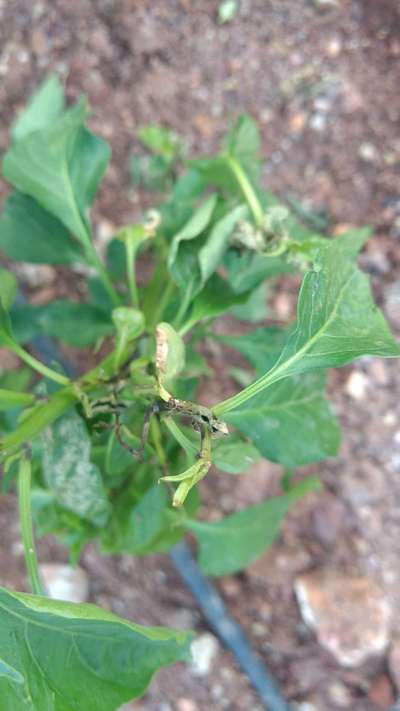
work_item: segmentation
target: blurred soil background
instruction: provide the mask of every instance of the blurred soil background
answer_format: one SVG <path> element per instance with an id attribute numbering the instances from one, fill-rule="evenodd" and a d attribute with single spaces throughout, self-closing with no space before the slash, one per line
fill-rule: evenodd
<path id="1" fill-rule="evenodd" d="M 263 139 L 265 186 L 287 199 L 288 195 L 328 214 L 333 232 L 348 226 L 372 225 L 374 234 L 362 257 L 362 267 L 370 274 L 376 296 L 395 332 L 400 337 L 400 5 L 395 0 L 240 0 L 233 21 L 219 25 L 217 0 L 11 0 L 0 0 L 0 151 L 7 149 L 9 124 L 40 82 L 53 70 L 65 80 L 69 99 L 87 93 L 92 109 L 91 126 L 112 144 L 113 159 L 96 204 L 95 217 L 100 242 L 112 234 L 114 226 L 133 221 L 149 201 L 129 186 L 128 156 L 141 148 L 134 138 L 139 125 L 153 121 L 171 128 L 184 138 L 191 153 L 201 154 L 213 151 L 233 118 L 245 110 L 259 122 Z M 217 584 L 232 615 L 240 621 L 256 649 L 275 675 L 297 711 L 374 711 L 388 708 L 400 693 L 400 379 L 398 362 L 364 359 L 331 375 L 330 394 L 344 430 L 339 458 L 314 467 L 324 482 L 324 493 L 311 495 L 291 510 L 276 544 L 246 572 L 220 580 Z M 195 628 L 202 637 L 196 666 L 177 666 L 159 674 L 145 697 L 126 708 L 148 711 L 252 710 L 262 708 L 246 679 L 209 631 L 167 556 L 100 558 L 94 548 L 86 549 L 81 564 L 88 576 L 90 600 L 141 623 Z M 235 511 L 277 492 L 278 467 L 264 463 L 238 478 L 216 474 L 204 483 L 205 502 L 211 517 Z M 13 496 L 0 498 L 0 584 L 27 589 Z M 61 292 L 79 293 L 79 282 L 60 280 L 55 269 L 45 267 L 20 272 L 34 303 L 43 303 Z M 286 280 L 270 299 L 270 317 L 286 320 L 293 315 L 296 287 Z M 66 562 L 66 553 L 56 542 L 49 540 L 40 542 L 41 561 Z M 295 595 L 295 587 L 317 612 L 317 632 L 307 628 Z M 204 402 L 216 402 L 233 385 L 220 377 L 213 391 L 202 394 Z M 223 371 L 222 353 L 214 348 L 208 356 Z M 16 366 L 2 351 L 0 366 Z M 0 197 L 4 199 L 8 187 L 0 182 Z"/>

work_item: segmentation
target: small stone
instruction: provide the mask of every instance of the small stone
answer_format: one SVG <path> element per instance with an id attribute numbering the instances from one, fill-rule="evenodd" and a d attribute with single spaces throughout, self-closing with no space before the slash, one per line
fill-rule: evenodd
<path id="1" fill-rule="evenodd" d="M 19 263 L 15 265 L 16 273 L 22 283 L 30 288 L 34 289 L 52 284 L 56 278 L 56 270 L 49 265 L 41 264 Z"/>
<path id="2" fill-rule="evenodd" d="M 289 129 L 290 133 L 297 135 L 302 133 L 306 126 L 307 122 L 307 114 L 304 112 L 297 112 L 290 117 L 289 122 Z"/>
<path id="3" fill-rule="evenodd" d="M 176 709 L 178 711 L 198 711 L 198 707 L 196 703 L 191 699 L 181 697 L 183 698 L 181 698 L 177 700 Z"/>
<path id="4" fill-rule="evenodd" d="M 387 709 L 395 702 L 392 686 L 390 680 L 386 674 L 380 674 L 372 683 L 368 692 L 368 698 L 375 709 Z"/>
<path id="5" fill-rule="evenodd" d="M 219 651 L 219 644 L 217 639 L 211 633 L 204 633 L 198 637 L 192 642 L 191 647 L 192 658 L 191 669 L 194 675 L 199 676 L 205 676 L 209 673 L 212 663 Z"/>
<path id="6" fill-rule="evenodd" d="M 391 677 L 393 681 L 397 688 L 398 693 L 400 694 L 400 639 L 397 639 L 392 645 L 389 652 L 388 661 L 389 669 Z"/>
<path id="7" fill-rule="evenodd" d="M 50 598 L 64 601 L 77 603 L 84 602 L 88 599 L 89 593 L 89 580 L 86 572 L 80 567 L 72 567 L 68 565 L 52 563 L 40 565 L 40 570 L 44 586 L 47 591 Z"/>
<path id="8" fill-rule="evenodd" d="M 365 398 L 369 383 L 368 377 L 361 371 L 357 370 L 354 370 L 349 377 L 346 383 L 345 389 L 348 395 L 356 400 L 362 400 Z"/>
<path id="9" fill-rule="evenodd" d="M 352 695 L 349 689 L 345 685 L 340 682 L 334 682 L 328 687 L 327 693 L 329 700 L 334 704 L 335 708 L 348 708 L 352 706 Z"/>
<path id="10" fill-rule="evenodd" d="M 327 121 L 326 116 L 322 113 L 314 113 L 311 117 L 309 123 L 311 129 L 317 132 L 324 132 L 327 126 Z"/>
<path id="11" fill-rule="evenodd" d="M 360 145 L 358 153 L 360 158 L 365 162 L 370 163 L 376 162 L 379 157 L 378 149 L 372 143 L 366 142 Z"/>
<path id="12" fill-rule="evenodd" d="M 338 57 L 342 49 L 342 43 L 339 37 L 334 37 L 330 38 L 326 46 L 326 53 L 329 57 L 334 58 Z"/>
<path id="13" fill-rule="evenodd" d="M 311 520 L 313 532 L 320 543 L 327 547 L 335 545 L 340 535 L 349 531 L 351 523 L 349 512 L 342 501 L 332 494 L 325 492 L 319 496 L 311 515 Z"/>
<path id="14" fill-rule="evenodd" d="M 295 591 L 303 620 L 314 631 L 321 646 L 328 650 L 335 658 L 339 664 L 345 667 L 356 667 L 372 656 L 382 655 L 389 642 L 390 624 L 390 608 L 381 590 L 369 578 L 357 577 L 350 577 L 331 570 L 317 570 L 298 577 L 295 582 Z"/>

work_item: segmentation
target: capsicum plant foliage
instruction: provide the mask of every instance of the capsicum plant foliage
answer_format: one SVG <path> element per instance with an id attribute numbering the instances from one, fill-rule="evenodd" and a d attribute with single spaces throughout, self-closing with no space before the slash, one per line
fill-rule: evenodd
<path id="1" fill-rule="evenodd" d="M 149 153 L 131 160 L 133 181 L 158 192 L 155 207 L 134 224 L 119 226 L 102 259 L 95 248 L 90 210 L 111 155 L 107 143 L 87 128 L 88 107 L 85 99 L 66 108 L 63 88 L 55 76 L 44 83 L 12 127 L 10 145 L 2 161 L 2 175 L 11 187 L 0 217 L 0 248 L 10 268 L 0 270 L 0 345 L 16 353 L 25 364 L 17 371 L 0 373 L 0 454 L 3 464 L 3 492 L 17 484 L 22 534 L 34 596 L 0 589 L 0 709 L 108 710 L 142 693 L 156 669 L 186 657 L 191 634 L 139 627 L 91 606 L 53 602 L 43 597 L 32 535 L 31 512 L 37 535 L 57 534 L 77 561 L 86 542 L 94 539 L 102 552 L 141 555 L 167 550 L 189 532 L 197 539 L 200 565 L 207 574 L 219 576 L 243 569 L 271 544 L 290 505 L 318 484 L 314 477 L 292 477 L 296 468 L 337 454 L 340 428 L 325 393 L 327 368 L 342 366 L 361 356 L 397 357 L 400 350 L 372 297 L 367 277 L 357 267 L 357 256 L 370 232 L 357 228 L 334 238 L 319 234 L 313 223 L 298 217 L 260 184 L 260 139 L 256 124 L 249 116 L 241 116 L 224 138 L 220 151 L 212 157 L 190 160 L 176 135 L 154 125 L 140 129 L 139 137 Z M 251 465 L 263 457 L 283 466 L 282 494 L 215 521 L 197 518 L 202 479 L 213 476 L 213 465 L 230 477 L 251 475 Z M 20 302 L 12 264 L 19 261 L 69 267 L 71 281 L 87 274 L 83 300 L 58 299 L 39 307 Z M 267 308 L 267 282 L 284 274 L 302 275 L 295 323 L 270 324 Z M 200 378 L 211 402 L 215 378 L 204 354 L 213 339 L 227 360 L 228 349 L 235 349 L 243 365 L 226 371 L 233 395 L 207 408 L 198 401 L 197 388 Z M 38 335 L 54 338 L 60 347 L 83 348 L 92 368 L 71 378 L 60 363 L 43 363 L 29 344 Z M 243 333 L 241 322 L 248 321 L 244 335 L 223 335 L 214 323 L 225 313 L 237 321 L 232 333 Z M 149 279 L 143 280 L 138 266 L 146 263 Z"/>

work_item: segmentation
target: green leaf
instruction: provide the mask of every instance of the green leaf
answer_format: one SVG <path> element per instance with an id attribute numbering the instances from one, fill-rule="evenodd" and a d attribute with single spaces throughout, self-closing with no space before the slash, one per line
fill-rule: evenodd
<path id="1" fill-rule="evenodd" d="M 235 17 L 238 11 L 238 5 L 237 0 L 223 0 L 225 1 L 219 4 L 218 11 L 218 20 L 220 24 L 230 23 Z"/>
<path id="2" fill-rule="evenodd" d="M 52 125 L 54 121 L 58 119 L 64 108 L 64 92 L 63 87 L 56 75 L 51 75 L 47 80 L 46 79 L 32 97 L 28 105 L 19 116 L 14 125 L 12 130 L 12 134 L 14 141 L 20 141 L 34 131 L 45 128 Z"/>
<path id="3" fill-rule="evenodd" d="M 253 444 L 244 440 L 236 433 L 232 433 L 228 437 L 215 440 L 212 449 L 212 459 L 215 466 L 225 472 L 233 474 L 240 474 L 246 472 L 255 462 L 259 461 L 260 457 L 259 451 L 255 448 Z"/>
<path id="4" fill-rule="evenodd" d="M 232 157 L 236 159 L 244 169 L 250 178 L 258 178 L 260 162 L 259 156 L 261 147 L 261 140 L 259 130 L 255 121 L 248 114 L 243 114 L 238 119 L 225 138 L 223 143 L 225 151 Z"/>
<path id="5" fill-rule="evenodd" d="M 155 124 L 149 124 L 139 128 L 137 135 L 141 142 L 151 151 L 162 156 L 165 160 L 170 161 L 174 159 L 182 150 L 182 146 L 176 134 L 170 130 Z"/>
<path id="6" fill-rule="evenodd" d="M 180 287 L 186 288 L 187 284 L 185 274 L 182 279 L 182 270 L 181 263 L 182 259 L 179 259 L 179 251 L 182 242 L 190 241 L 198 237 L 206 228 L 209 224 L 216 205 L 217 195 L 211 195 L 203 202 L 190 219 L 178 233 L 174 237 L 171 243 L 168 258 L 168 267 L 172 276 Z"/>
<path id="7" fill-rule="evenodd" d="M 283 519 L 291 505 L 309 491 L 315 489 L 317 484 L 315 478 L 308 477 L 286 494 L 271 499 L 214 522 L 189 521 L 186 526 L 194 533 L 199 545 L 199 563 L 205 575 L 216 576 L 231 574 L 243 569 L 260 556 L 276 537 Z"/>
<path id="8" fill-rule="evenodd" d="M 144 555 L 155 552 L 166 550 L 183 536 L 180 514 L 170 509 L 169 502 L 169 496 L 164 485 L 156 484 L 149 489 L 134 507 L 130 514 L 126 531 L 118 547 L 118 551 L 139 555 Z"/>
<path id="9" fill-rule="evenodd" d="M 21 393 L 0 388 L 0 412 L 8 410 L 12 408 L 28 405 L 31 405 L 34 401 L 34 396 L 28 393 Z"/>
<path id="10" fill-rule="evenodd" d="M 264 320 L 268 314 L 267 300 L 268 294 L 268 285 L 265 283 L 261 283 L 258 287 L 252 290 L 248 299 L 242 304 L 237 305 L 230 309 L 230 313 L 237 319 L 248 321 L 252 323 Z"/>
<path id="11" fill-rule="evenodd" d="M 226 253 L 223 264 L 228 273 L 227 278 L 235 292 L 239 293 L 253 289 L 260 285 L 264 280 L 279 275 L 294 272 L 293 267 L 280 257 L 269 257 L 248 251 L 239 252 L 232 249 Z"/>
<path id="12" fill-rule="evenodd" d="M 122 704 L 143 694 L 155 672 L 162 667 L 187 658 L 190 634 L 162 628 L 141 627 L 90 604 L 72 604 L 9 591 L 0 587 L 0 618 L 2 633 L 0 640 L 0 691 L 2 711 L 14 711 L 21 709 L 34 711 L 114 711 Z"/>
<path id="13" fill-rule="evenodd" d="M 227 249 L 230 237 L 237 222 L 248 214 L 248 209 L 246 205 L 239 205 L 228 213 L 213 226 L 204 244 L 199 251 L 198 257 L 200 268 L 202 286 L 206 282 L 219 265 Z"/>
<path id="14" fill-rule="evenodd" d="M 109 516 L 111 507 L 106 497 L 99 470 L 90 460 L 90 451 L 91 445 L 90 438 L 84 423 L 75 410 L 71 410 L 60 418 L 50 427 L 45 430 L 42 436 L 42 463 L 43 475 L 48 487 L 54 494 L 58 503 L 62 506 L 98 526 L 104 526 Z"/>
<path id="15" fill-rule="evenodd" d="M 216 317 L 235 305 L 245 303 L 249 298 L 249 293 L 247 292 L 241 294 L 237 294 L 232 291 L 228 283 L 217 274 L 213 274 L 206 284 L 204 288 L 194 300 L 191 314 L 189 320 L 180 332 L 185 332 L 191 328 L 194 324 L 203 319 Z"/>
<path id="16" fill-rule="evenodd" d="M 82 347 L 94 343 L 100 338 L 112 333 L 114 328 L 111 320 L 104 310 L 87 303 L 80 303 L 64 300 L 57 300 L 40 309 L 38 324 L 43 332 L 75 347 Z"/>
<path id="17" fill-rule="evenodd" d="M 288 330 L 275 326 L 270 326 L 256 329 L 242 336 L 223 336 L 225 335 L 213 336 L 223 343 L 237 350 L 246 358 L 259 374 L 271 368 L 276 362 L 286 343 L 288 336 Z"/>
<path id="18" fill-rule="evenodd" d="M 14 302 L 17 292 L 17 281 L 15 275 L 7 270 L 0 268 L 0 300 L 5 310 L 8 311 Z"/>
<path id="19" fill-rule="evenodd" d="M 22 192 L 32 197 L 45 209 L 62 222 L 85 247 L 91 242 L 84 212 L 90 203 L 108 158 L 108 149 L 105 143 L 88 132 L 83 126 L 87 113 L 86 102 L 81 101 L 50 126 L 30 134 L 9 149 L 3 160 L 3 173 L 5 178 Z"/>
<path id="20" fill-rule="evenodd" d="M 82 261 L 82 255 L 78 244 L 71 239 L 68 231 L 59 220 L 41 207 L 34 199 L 15 190 L 7 199 L 3 212 L 0 216 L 0 248 L 10 259 L 35 263 L 66 264 Z"/>
<path id="21" fill-rule="evenodd" d="M 118 307 L 112 311 L 112 318 L 118 334 L 126 343 L 135 339 L 143 332 L 145 325 L 143 313 L 136 308 L 128 307 Z"/>
<path id="22" fill-rule="evenodd" d="M 367 276 L 358 270 L 353 261 L 366 236 L 361 234 L 349 234 L 330 241 L 321 249 L 313 271 L 308 272 L 304 278 L 299 297 L 296 324 L 279 358 L 272 369 L 239 394 L 217 405 L 214 409 L 215 415 L 220 416 L 237 407 L 243 402 L 281 379 L 320 368 L 341 366 L 363 355 L 375 355 L 383 357 L 399 357 L 400 346 L 396 343 L 382 314 L 374 303 Z"/>
<path id="23" fill-rule="evenodd" d="M 291 377 L 274 384 L 264 392 L 244 403 L 241 407 L 225 415 L 224 419 L 235 426 L 252 441 L 262 455 L 266 458 L 287 467 L 296 467 L 336 455 L 340 441 L 340 430 L 336 419 L 325 396 L 325 376 L 323 372 L 318 371 L 297 377 Z"/>

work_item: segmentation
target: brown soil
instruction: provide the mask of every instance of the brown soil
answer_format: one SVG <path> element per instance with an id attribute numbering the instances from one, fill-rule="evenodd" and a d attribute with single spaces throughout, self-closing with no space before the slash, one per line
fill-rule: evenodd
<path id="1" fill-rule="evenodd" d="M 261 126 L 265 157 L 264 184 L 283 196 L 291 195 L 329 213 L 333 226 L 371 224 L 375 233 L 362 259 L 379 299 L 398 336 L 400 332 L 400 159 L 398 78 L 400 61 L 400 9 L 396 0 L 338 0 L 334 9 L 322 12 L 316 0 L 241 0 L 235 21 L 220 27 L 216 20 L 217 0 L 167 0 L 160 2 L 121 0 L 15 0 L 11 3 L 0 0 L 0 152 L 7 147 L 9 122 L 47 72 L 58 71 L 65 79 L 70 99 L 86 92 L 93 110 L 91 125 L 112 144 L 113 159 L 94 212 L 98 224 L 130 222 L 143 206 L 144 197 L 133 193 L 128 184 L 127 156 L 138 147 L 134 135 L 139 125 L 150 121 L 165 124 L 183 136 L 192 152 L 213 151 L 231 118 L 243 110 L 252 114 Z M 355 368 L 364 375 L 365 391 L 355 398 L 348 383 L 354 369 L 347 368 L 331 376 L 332 398 L 345 432 L 339 458 L 317 467 L 327 488 L 324 494 L 311 496 L 290 512 L 278 542 L 256 568 L 218 583 L 230 611 L 239 620 L 263 659 L 273 670 L 291 701 L 312 703 L 318 711 L 338 709 L 331 686 L 340 682 L 350 691 L 349 709 L 367 711 L 385 707 L 382 693 L 368 691 L 375 676 L 387 672 L 385 659 L 350 673 L 339 667 L 317 644 L 301 622 L 293 594 L 293 577 L 312 567 L 330 567 L 371 576 L 384 588 L 393 610 L 393 639 L 400 636 L 400 484 L 400 448 L 399 371 L 397 363 L 364 361 Z M 91 600 L 142 623 L 205 627 L 194 603 L 166 555 L 134 560 L 128 557 L 102 558 L 91 548 L 85 552 L 82 563 L 91 577 Z M 184 665 L 160 673 L 145 698 L 131 707 L 155 711 L 207 709 L 255 710 L 261 706 L 229 653 L 221 649 L 208 677 L 197 677 Z M 203 487 L 211 513 L 230 512 L 270 495 L 276 485 L 276 467 L 265 464 L 246 478 L 217 475 Z M 14 501 L 12 496 L 0 499 L 0 582 L 20 589 L 25 586 Z M 41 559 L 64 560 L 66 555 L 55 542 L 40 543 Z M 271 302 L 277 318 L 292 308 L 293 298 L 280 294 Z M 0 196 L 6 195 L 6 186 L 0 183 Z"/>

